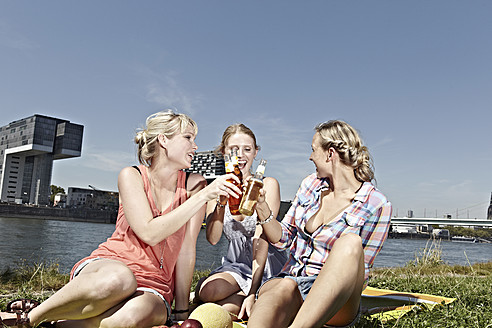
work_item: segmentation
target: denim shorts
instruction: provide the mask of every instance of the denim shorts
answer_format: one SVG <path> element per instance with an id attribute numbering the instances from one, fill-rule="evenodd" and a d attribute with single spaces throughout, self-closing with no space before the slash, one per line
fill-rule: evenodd
<path id="1" fill-rule="evenodd" d="M 305 300 L 315 281 L 318 276 L 302 276 L 298 277 L 282 274 L 271 278 L 266 281 L 261 285 L 256 294 L 256 299 L 257 299 L 260 291 L 264 284 L 269 281 L 274 279 L 278 279 L 289 278 L 295 281 L 303 300 Z M 325 324 L 323 327 L 328 328 L 346 328 L 353 327 L 357 323 L 360 318 L 361 314 L 361 308 L 359 304 L 359 309 L 357 314 L 355 318 L 352 322 L 345 326 L 330 326 Z"/>
<path id="2" fill-rule="evenodd" d="M 161 298 L 163 301 L 165 305 L 167 312 L 167 320 L 166 325 L 171 326 L 172 324 L 171 313 L 171 308 L 169 304 L 163 296 L 162 294 L 151 288 L 145 287 L 137 287 L 136 291 L 149 292 Z M 91 258 L 93 259 L 88 259 L 83 262 L 74 270 L 73 277 L 74 279 L 81 271 L 81 270 L 89 264 L 97 260 L 103 259 L 101 258 Z"/>
<path id="3" fill-rule="evenodd" d="M 271 280 L 276 279 L 290 278 L 296 282 L 298 288 L 303 300 L 305 300 L 313 284 L 317 277 L 318 276 L 303 276 L 297 277 L 284 274 L 282 274 L 275 277 L 272 277 L 267 280 L 261 285 L 256 294 L 256 300 L 258 297 L 259 293 L 261 289 L 264 285 L 265 284 Z"/>

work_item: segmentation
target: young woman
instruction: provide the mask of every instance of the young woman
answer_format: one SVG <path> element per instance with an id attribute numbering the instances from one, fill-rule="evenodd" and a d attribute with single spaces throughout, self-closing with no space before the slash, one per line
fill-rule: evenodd
<path id="1" fill-rule="evenodd" d="M 206 280 L 199 285 L 198 292 L 199 299 L 204 302 L 214 302 L 222 305 L 225 309 L 241 318 L 249 316 L 255 298 L 255 294 L 262 281 L 278 273 L 286 262 L 286 254 L 272 247 L 261 237 L 262 233 L 262 226 L 257 224 L 258 220 L 263 221 L 277 217 L 280 205 L 280 192 L 279 185 L 276 179 L 272 177 L 265 177 L 263 190 L 266 194 L 263 204 L 262 211 L 257 210 L 252 216 L 232 215 L 228 205 L 222 205 L 218 199 L 210 202 L 207 206 L 207 221 L 206 232 L 208 241 L 214 246 L 220 239 L 223 232 L 229 242 L 227 255 L 223 257 L 222 266 L 214 270 Z M 259 150 L 254 133 L 249 128 L 242 124 L 236 124 L 228 127 L 223 134 L 221 143 L 217 151 L 223 154 L 229 154 L 233 149 L 238 152 L 239 166 L 243 176 L 243 184 L 251 177 L 251 167 Z"/>
<path id="2" fill-rule="evenodd" d="M 315 165 L 317 172 L 304 179 L 288 212 L 281 223 L 274 220 L 263 223 L 264 233 L 270 242 L 281 248 L 290 248 L 289 260 L 279 277 L 268 281 L 260 289 L 248 323 L 248 327 L 320 327 L 326 323 L 331 326 L 346 327 L 355 324 L 358 318 L 362 290 L 367 283 L 369 271 L 387 236 L 392 208 L 390 203 L 382 193 L 377 190 L 371 182 L 374 176 L 369 154 L 356 131 L 347 123 L 340 121 L 330 121 L 316 126 L 310 159 Z M 258 209 L 262 209 L 263 197 L 259 198 Z"/>
<path id="3" fill-rule="evenodd" d="M 40 324 L 61 327 L 150 327 L 170 322 L 170 306 L 174 299 L 177 318 L 182 320 L 187 317 L 191 280 L 194 269 L 196 240 L 205 212 L 205 206 L 208 201 L 216 199 L 220 195 L 236 197 L 241 191 L 225 179 L 234 178 L 232 174 L 217 178 L 209 187 L 202 176 L 192 173 L 188 178 L 183 170 L 190 167 L 192 158 L 197 148 L 195 141 L 197 127 L 194 121 L 186 115 L 169 111 L 153 114 L 147 118 L 145 129 L 138 132 L 135 138 L 140 166 L 123 168 L 118 177 L 120 203 L 115 231 L 109 239 L 103 243 L 88 257 L 79 261 L 72 270 L 70 282 L 51 297 L 39 305 L 33 301 L 13 301 L 7 308 L 18 315 L 7 319 L 2 313 L 2 322 L 8 326 L 32 327 Z"/>

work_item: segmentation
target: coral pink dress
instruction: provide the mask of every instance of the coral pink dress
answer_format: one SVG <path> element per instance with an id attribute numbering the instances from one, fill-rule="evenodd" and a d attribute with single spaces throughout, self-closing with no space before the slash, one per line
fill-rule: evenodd
<path id="1" fill-rule="evenodd" d="M 87 257 L 77 262 L 71 272 L 71 279 L 76 268 L 83 262 L 89 259 L 98 258 L 113 259 L 123 262 L 134 273 L 139 287 L 151 288 L 158 292 L 171 304 L 174 297 L 174 289 L 175 265 L 184 239 L 186 228 L 186 224 L 177 231 L 155 246 L 148 245 L 137 237 L 129 225 L 125 217 L 122 205 L 120 203 L 114 234 L 103 243 Z M 154 218 L 167 213 L 176 208 L 181 204 L 185 202 L 187 198 L 186 185 L 186 172 L 179 171 L 176 190 L 171 206 L 162 212 L 158 210 L 153 199 L 146 167 L 140 164 L 139 169 L 141 173 L 144 185 L 144 189 Z M 160 267 L 161 255 L 163 258 L 162 270 Z"/>

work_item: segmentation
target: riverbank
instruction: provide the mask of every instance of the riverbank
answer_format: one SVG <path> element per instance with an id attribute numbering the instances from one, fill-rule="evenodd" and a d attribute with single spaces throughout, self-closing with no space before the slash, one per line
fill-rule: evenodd
<path id="1" fill-rule="evenodd" d="M 469 266 L 453 266 L 441 264 L 438 251 L 430 251 L 404 267 L 390 268 L 379 268 L 372 271 L 369 285 L 376 288 L 396 290 L 396 291 L 429 294 L 457 299 L 452 304 L 435 307 L 432 311 L 423 309 L 411 312 L 394 321 L 384 323 L 364 315 L 356 326 L 365 328 L 386 327 L 404 328 L 409 327 L 474 327 L 478 328 L 489 327 L 492 320 L 492 300 L 490 296 L 490 292 L 492 285 L 492 262 L 480 263 Z M 68 275 L 59 273 L 57 264 L 40 264 L 31 266 L 26 266 L 13 271 L 8 271 L 0 273 L 0 309 L 4 311 L 9 300 L 21 297 L 27 297 L 42 300 L 46 299 L 68 282 Z M 207 275 L 210 271 L 195 271 L 192 287 L 193 292 L 199 278 Z"/>
<path id="2" fill-rule="evenodd" d="M 99 210 L 84 208 L 58 208 L 50 207 L 30 206 L 7 203 L 2 203 L 0 206 L 0 217 L 23 218 L 28 219 L 51 220 L 57 220 L 77 222 L 106 223 L 116 223 L 117 211 L 115 210 Z"/>

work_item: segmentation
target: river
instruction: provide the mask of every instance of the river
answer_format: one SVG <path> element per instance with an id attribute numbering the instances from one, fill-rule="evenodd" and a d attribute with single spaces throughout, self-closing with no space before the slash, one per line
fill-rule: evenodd
<path id="1" fill-rule="evenodd" d="M 0 272 L 24 264 L 43 263 L 59 263 L 61 272 L 68 273 L 73 265 L 81 258 L 90 254 L 97 246 L 111 235 L 114 229 L 114 224 L 93 223 L 30 219 L 0 218 Z M 402 266 L 413 259 L 423 249 L 432 245 L 426 239 L 388 239 L 374 263 L 374 267 L 389 267 Z M 442 259 L 447 263 L 464 265 L 471 263 L 492 261 L 492 244 L 467 243 L 443 241 L 439 244 L 442 251 Z M 206 242 L 205 230 L 201 229 L 197 243 L 197 254 L 196 269 L 212 269 L 220 264 L 222 255 L 227 251 L 227 241 L 224 237 L 215 247 Z"/>

